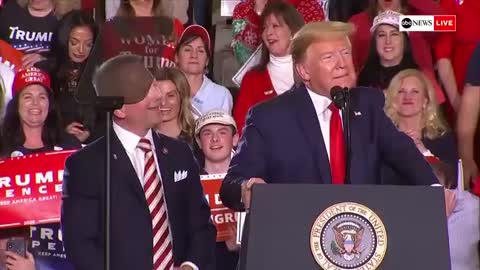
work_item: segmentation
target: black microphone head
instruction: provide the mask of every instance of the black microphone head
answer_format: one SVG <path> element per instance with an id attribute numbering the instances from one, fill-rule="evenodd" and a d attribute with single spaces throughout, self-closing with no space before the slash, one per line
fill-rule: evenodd
<path id="1" fill-rule="evenodd" d="M 338 109 L 342 109 L 345 107 L 346 101 L 346 91 L 349 91 L 345 89 L 347 88 L 343 88 L 339 86 L 335 86 L 331 88 L 330 92 L 332 100 L 332 101 L 334 104 Z"/>

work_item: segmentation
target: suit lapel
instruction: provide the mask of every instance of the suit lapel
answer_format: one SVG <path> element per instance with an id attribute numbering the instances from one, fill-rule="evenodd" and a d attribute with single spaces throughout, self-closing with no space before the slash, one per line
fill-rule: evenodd
<path id="1" fill-rule="evenodd" d="M 112 128 L 112 142 L 111 147 L 112 157 L 111 161 L 112 167 L 116 169 L 112 171 L 112 179 L 125 179 L 130 186 L 133 192 L 140 201 L 147 204 L 144 192 L 139 179 L 132 164 L 130 159 L 127 154 L 126 151 L 118 138 Z"/>
<path id="2" fill-rule="evenodd" d="M 293 91 L 297 91 L 295 95 L 295 110 L 297 114 L 297 118 L 301 128 L 302 128 L 307 141 L 310 145 L 313 153 L 315 164 L 317 165 L 318 175 L 323 179 L 318 179 L 326 184 L 331 183 L 331 175 L 329 162 L 324 140 L 316 112 L 312 101 L 304 85 Z"/>

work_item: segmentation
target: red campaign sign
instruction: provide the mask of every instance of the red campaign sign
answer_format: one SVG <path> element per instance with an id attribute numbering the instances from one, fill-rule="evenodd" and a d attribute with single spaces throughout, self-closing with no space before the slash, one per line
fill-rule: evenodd
<path id="1" fill-rule="evenodd" d="M 0 160 L 0 228 L 7 228 L 48 223 L 59 222 L 60 218 L 60 211 L 64 165 L 66 158 L 74 152 L 74 150 L 68 151 L 59 151 L 42 153 Z"/>
<path id="2" fill-rule="evenodd" d="M 228 240 L 235 236 L 235 231 L 230 228 L 236 228 L 237 223 L 235 215 L 235 212 L 229 209 L 224 206 L 220 199 L 219 193 L 222 182 L 225 174 L 214 174 L 212 175 L 201 175 L 201 181 L 205 197 L 209 203 L 211 210 L 211 218 L 217 230 L 217 242 L 227 241 Z"/>

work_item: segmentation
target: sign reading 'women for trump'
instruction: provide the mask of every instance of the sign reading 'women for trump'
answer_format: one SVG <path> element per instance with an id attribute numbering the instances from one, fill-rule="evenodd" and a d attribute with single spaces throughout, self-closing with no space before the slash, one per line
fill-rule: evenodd
<path id="1" fill-rule="evenodd" d="M 62 189 L 64 164 L 67 157 L 75 151 L 58 151 L 52 152 L 42 153 L 0 160 L 0 214 L 0 228 L 5 228 L 48 223 L 59 222 L 60 218 L 60 210 Z"/>

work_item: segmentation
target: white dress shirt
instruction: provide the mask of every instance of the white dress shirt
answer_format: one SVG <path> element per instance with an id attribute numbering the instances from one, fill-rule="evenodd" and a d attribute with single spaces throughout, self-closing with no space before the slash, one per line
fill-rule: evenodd
<path id="1" fill-rule="evenodd" d="M 139 142 L 142 137 L 139 136 L 121 127 L 113 121 L 113 127 L 114 131 L 119 139 L 127 154 L 133 166 L 142 187 L 144 186 L 144 176 L 145 158 L 145 154 L 142 149 L 137 148 Z M 157 173 L 160 178 L 160 181 L 162 181 L 161 173 L 159 168 L 158 161 L 155 150 L 155 145 L 153 139 L 152 132 L 153 131 L 149 130 L 144 138 L 148 139 L 150 142 L 157 169 Z M 200 270 L 194 263 L 187 261 L 183 263 L 182 262 L 181 266 L 187 265 L 191 267 L 195 270 Z M 169 224 L 170 235 L 169 235 L 171 243 L 173 244 L 172 232 Z M 165 205 L 168 210 L 167 202 L 165 199 Z M 168 218 L 168 211 L 167 216 Z"/>
<path id="2" fill-rule="evenodd" d="M 332 111 L 328 109 L 329 105 L 332 103 L 331 99 L 324 96 L 318 94 L 314 92 L 307 87 L 308 93 L 313 103 L 320 126 L 327 154 L 330 161 L 330 122 L 332 115 Z"/>

